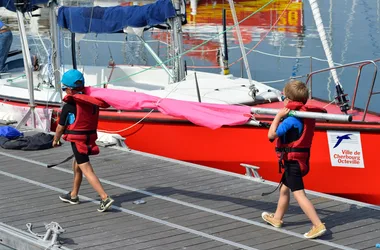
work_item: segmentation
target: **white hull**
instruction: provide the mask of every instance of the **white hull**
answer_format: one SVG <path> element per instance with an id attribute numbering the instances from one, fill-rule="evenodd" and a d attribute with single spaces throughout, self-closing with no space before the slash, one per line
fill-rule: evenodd
<path id="1" fill-rule="evenodd" d="M 188 71 L 187 80 L 177 83 L 171 83 L 168 74 L 162 69 L 151 69 L 145 66 L 123 66 L 114 67 L 86 66 L 84 70 L 84 74 L 86 81 L 86 86 L 103 87 L 110 76 L 110 82 L 107 87 L 145 93 L 164 98 L 170 98 L 191 101 L 198 101 L 195 76 L 194 71 Z M 238 78 L 228 75 L 224 75 L 202 72 L 196 72 L 197 80 L 199 87 L 201 101 L 209 103 L 240 104 L 253 104 L 254 100 L 250 94 L 249 82 L 248 79 Z M 3 98 L 22 99 L 27 100 L 29 97 L 26 77 L 18 77 L 25 72 L 19 72 L 20 73 L 2 74 L 0 81 L 0 93 Z M 56 92 L 53 87 L 49 88 L 46 84 L 42 84 L 43 80 L 48 78 L 41 77 L 42 72 L 34 72 L 34 87 L 41 86 L 34 93 L 35 101 L 41 103 L 60 103 L 60 94 Z M 256 102 L 261 102 L 268 99 L 276 101 L 281 92 L 275 89 L 255 81 L 252 82 L 259 91 L 256 97 Z M 66 65 L 62 72 L 71 68 Z M 82 72 L 83 68 L 77 68 Z"/>

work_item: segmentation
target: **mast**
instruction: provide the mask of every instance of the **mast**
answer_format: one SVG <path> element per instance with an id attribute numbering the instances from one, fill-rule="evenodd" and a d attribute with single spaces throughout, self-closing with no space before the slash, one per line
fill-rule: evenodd
<path id="1" fill-rule="evenodd" d="M 223 64 L 223 73 L 224 75 L 228 75 L 229 74 L 228 57 L 227 37 L 227 30 L 226 25 L 227 27 L 226 16 L 226 9 L 223 8 L 222 12 L 222 16 L 223 34 L 223 60 L 222 58 Z"/>
<path id="2" fill-rule="evenodd" d="M 54 79 L 55 85 L 54 83 L 56 93 L 58 93 L 60 97 L 60 100 L 62 100 L 61 82 L 60 81 L 61 77 L 59 69 L 60 69 L 60 59 L 59 55 L 58 46 L 59 42 L 58 41 L 57 22 L 57 18 L 55 10 L 56 6 L 56 2 L 54 1 L 53 1 L 50 3 L 49 10 L 50 34 L 52 42 L 52 59 L 53 69 Z"/>
<path id="3" fill-rule="evenodd" d="M 183 0 L 173 0 L 173 4 L 176 11 L 176 16 L 172 18 L 171 17 L 169 21 L 172 29 L 172 44 L 173 58 L 174 56 L 173 63 L 173 68 L 174 82 L 183 81 L 185 78 L 185 74 L 184 61 L 182 55 L 183 51 L 183 47 L 182 24 L 182 20 L 181 7 L 182 9 L 181 3 L 183 3 Z"/>

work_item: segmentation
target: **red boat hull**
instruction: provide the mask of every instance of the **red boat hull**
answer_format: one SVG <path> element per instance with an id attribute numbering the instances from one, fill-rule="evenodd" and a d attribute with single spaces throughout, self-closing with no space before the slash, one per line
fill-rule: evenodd
<path id="1" fill-rule="evenodd" d="M 128 146 L 133 149 L 225 170 L 237 173 L 244 174 L 246 170 L 239 164 L 246 163 L 260 167 L 259 173 L 264 179 L 277 182 L 280 180 L 277 160 L 274 150 L 274 144 L 269 142 L 267 136 L 268 129 L 249 126 L 224 127 L 214 130 L 194 125 L 183 120 L 170 117 L 157 113 L 152 113 L 140 123 L 135 123 L 147 114 L 143 112 L 134 112 L 116 113 L 104 112 L 98 130 L 106 132 L 117 132 L 125 138 Z M 318 123 L 311 151 L 311 170 L 304 180 L 307 189 L 344 197 L 374 204 L 380 205 L 380 188 L 377 183 L 377 178 L 380 174 L 375 151 L 374 142 L 380 141 L 380 124 L 376 123 L 368 124 L 340 124 Z M 327 130 L 360 131 L 362 151 L 364 158 L 364 168 L 332 166 L 330 158 Z"/>
<path id="2" fill-rule="evenodd" d="M 239 165 L 245 163 L 260 167 L 259 173 L 264 179 L 276 182 L 280 180 L 276 155 L 274 151 L 274 144 L 269 142 L 267 136 L 268 128 L 250 126 L 250 125 L 227 127 L 223 127 L 215 130 L 195 125 L 185 120 L 168 116 L 157 112 L 150 113 L 142 111 L 130 112 L 120 112 L 109 110 L 101 110 L 98 131 L 112 133 L 117 133 L 126 138 L 126 144 L 132 149 L 229 171 L 241 174 L 245 174 L 245 169 Z M 374 204 L 380 205 L 380 189 L 377 179 L 380 173 L 375 143 L 380 141 L 380 116 L 376 114 L 367 114 L 366 120 L 371 122 L 358 122 L 361 118 L 362 112 L 353 111 L 355 123 L 340 123 L 318 122 L 312 146 L 310 163 L 311 167 L 309 174 L 304 179 L 306 189 L 339 196 Z M 328 139 L 328 134 L 333 131 L 342 131 L 346 133 L 360 133 L 361 151 L 363 166 L 353 167 L 333 166 L 330 156 L 331 144 Z M 280 102 L 257 105 L 258 107 L 279 108 L 284 104 Z M 51 107 L 54 109 L 52 120 L 52 130 L 55 130 L 57 113 L 60 109 Z M 339 109 L 334 104 L 328 107 L 328 113 L 340 113 Z M 256 119 L 266 122 L 271 122 L 273 118 L 255 115 Z M 310 99 L 311 104 L 318 106 L 326 106 L 326 103 Z M 26 106 L 26 104 L 14 102 L 7 103 L 19 106 Z M 355 151 L 351 154 L 355 156 Z"/>

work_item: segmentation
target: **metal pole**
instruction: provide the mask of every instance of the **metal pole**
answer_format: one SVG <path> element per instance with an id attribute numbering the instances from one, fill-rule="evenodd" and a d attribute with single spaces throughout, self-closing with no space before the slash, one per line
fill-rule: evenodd
<path id="1" fill-rule="evenodd" d="M 369 94 L 366 105 L 364 111 L 362 121 L 365 121 L 366 113 L 367 115 L 368 110 L 372 95 L 373 95 L 373 91 L 376 79 L 377 73 L 377 66 L 375 63 L 374 67 L 375 65 L 375 75 L 374 73 L 373 78 Z"/>
<path id="2" fill-rule="evenodd" d="M 53 70 L 55 85 L 55 91 L 60 94 L 59 95 L 61 100 L 62 100 L 62 95 L 60 77 L 61 79 L 60 70 L 59 72 L 60 66 L 60 60 L 58 48 L 58 44 L 59 44 L 58 40 L 57 23 L 57 16 L 55 10 L 56 5 L 53 1 L 51 4 L 50 2 L 49 18 L 51 35 L 52 43 L 52 58 Z"/>
<path id="3" fill-rule="evenodd" d="M 141 37 L 137 35 L 138 39 L 143 43 L 145 47 L 152 56 L 168 74 L 171 78 L 172 79 L 174 80 L 174 77 L 171 71 L 170 71 L 159 57 L 150 46 L 149 44 L 145 42 L 145 40 Z"/>
<path id="4" fill-rule="evenodd" d="M 242 38 L 238 20 L 237 21 L 237 17 L 233 0 L 229 0 L 229 2 L 233 19 L 234 21 L 234 25 L 235 25 L 238 38 L 241 51 L 247 74 L 247 75 L 250 85 L 255 85 L 252 83 L 252 79 L 249 64 L 246 55 L 243 40 Z M 253 95 L 255 98 L 256 93 L 256 89 L 254 89 L 253 91 Z"/>
<path id="5" fill-rule="evenodd" d="M 29 99 L 30 113 L 28 112 L 26 116 L 24 118 L 29 114 L 31 115 L 32 123 L 32 127 L 34 128 L 36 127 L 35 118 L 35 113 L 34 90 L 33 77 L 31 61 L 31 56 L 30 56 L 28 43 L 26 35 L 24 19 L 23 15 L 20 10 L 16 10 L 18 21 L 18 25 L 19 27 L 21 44 L 22 44 L 23 57 L 25 72 L 28 83 Z M 18 127 L 23 124 L 19 123 Z"/>
<path id="6" fill-rule="evenodd" d="M 76 54 L 76 50 L 75 45 L 76 47 L 75 38 L 75 34 L 73 31 L 71 34 L 71 49 L 72 59 L 73 69 L 77 69 Z"/>
<path id="7" fill-rule="evenodd" d="M 306 118 L 324 120 L 332 121 L 347 122 L 351 122 L 352 120 L 352 115 L 333 114 L 329 114 L 316 112 L 310 112 L 296 111 L 292 110 L 291 112 L 290 110 L 289 116 L 292 116 L 302 118 Z M 270 115 L 276 115 L 279 111 L 279 109 L 259 108 L 251 108 L 251 113 L 255 114 Z"/>
<path id="8" fill-rule="evenodd" d="M 181 19 L 181 15 L 179 15 L 179 12 L 181 8 L 180 3 L 180 1 L 176 0 L 174 0 L 173 3 L 176 10 L 176 15 L 173 19 L 172 17 L 170 24 L 171 22 L 173 41 L 172 39 L 173 44 L 174 54 L 173 56 L 175 57 L 174 62 L 174 68 L 176 76 L 175 78 L 175 82 L 181 81 L 185 79 L 184 64 L 183 58 L 182 55 L 183 51 L 182 26 Z"/>
<path id="9" fill-rule="evenodd" d="M 224 75 L 228 75 L 230 73 L 229 71 L 228 60 L 228 56 L 227 39 L 226 21 L 226 9 L 223 9 L 223 13 L 222 11 L 223 17 L 222 19 L 223 23 L 223 45 L 224 49 L 223 60 L 223 67 L 224 67 L 223 71 Z"/>
<path id="10" fill-rule="evenodd" d="M 194 72 L 195 81 L 196 85 L 197 93 L 199 103 L 201 103 L 201 99 L 199 86 L 197 78 L 196 72 Z"/>

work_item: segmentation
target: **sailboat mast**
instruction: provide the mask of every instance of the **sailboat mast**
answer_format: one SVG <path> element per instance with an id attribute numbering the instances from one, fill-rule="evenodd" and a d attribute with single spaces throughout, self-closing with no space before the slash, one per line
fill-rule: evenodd
<path id="1" fill-rule="evenodd" d="M 176 11 L 176 15 L 175 17 L 170 19 L 170 23 L 172 30 L 172 35 L 173 57 L 174 57 L 173 64 L 174 82 L 176 82 L 184 80 L 185 78 L 184 61 L 182 56 L 183 50 L 182 24 L 181 6 L 182 0 L 174 0 L 173 3 L 174 6 Z"/>
<path id="2" fill-rule="evenodd" d="M 52 57 L 53 71 L 54 79 L 55 85 L 54 83 L 56 93 L 58 93 L 60 97 L 60 100 L 62 100 L 62 95 L 60 79 L 61 77 L 59 69 L 60 65 L 60 59 L 59 55 L 58 46 L 59 42 L 58 42 L 57 21 L 57 16 L 55 11 L 56 5 L 55 1 L 54 1 L 50 3 L 49 15 L 50 29 L 52 44 Z"/>

